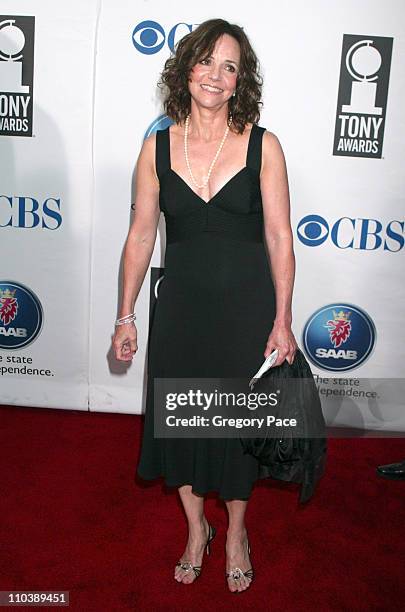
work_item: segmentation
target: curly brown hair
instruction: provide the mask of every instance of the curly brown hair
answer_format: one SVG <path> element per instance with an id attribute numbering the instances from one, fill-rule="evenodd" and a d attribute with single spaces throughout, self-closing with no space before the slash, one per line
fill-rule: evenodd
<path id="1" fill-rule="evenodd" d="M 238 133 L 243 133 L 245 127 L 248 122 L 255 123 L 259 122 L 263 80 L 260 74 L 259 62 L 247 36 L 241 27 L 221 19 L 211 19 L 200 24 L 194 31 L 180 39 L 175 48 L 174 53 L 165 63 L 158 86 L 167 90 L 163 104 L 166 114 L 178 124 L 185 120 L 191 109 L 191 97 L 188 86 L 189 76 L 192 68 L 200 61 L 209 57 L 213 51 L 216 41 L 224 34 L 231 35 L 240 45 L 240 64 L 237 78 L 236 95 L 230 98 L 228 102 L 228 118 L 232 114 L 232 127 Z"/>

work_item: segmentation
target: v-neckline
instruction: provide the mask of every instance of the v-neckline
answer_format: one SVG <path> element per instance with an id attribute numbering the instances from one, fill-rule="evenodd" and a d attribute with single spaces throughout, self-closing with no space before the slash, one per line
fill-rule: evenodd
<path id="1" fill-rule="evenodd" d="M 244 166 L 225 183 L 208 201 L 205 200 L 195 192 L 185 180 L 175 171 L 170 167 L 170 172 L 180 180 L 191 193 L 193 195 L 202 202 L 207 205 L 213 202 L 214 199 L 227 187 L 228 187 L 231 182 L 239 176 L 242 172 L 247 170 L 248 166 Z"/>
<path id="2" fill-rule="evenodd" d="M 172 174 L 177 177 L 188 190 L 191 194 L 195 196 L 199 201 L 206 205 L 212 203 L 225 189 L 227 187 L 241 174 L 248 169 L 248 161 L 249 153 L 251 142 L 253 129 L 255 124 L 252 124 L 251 130 L 249 135 L 246 156 L 246 161 L 245 165 L 232 176 L 211 198 L 207 201 L 197 194 L 181 175 L 172 169 L 171 161 L 170 140 L 170 126 L 167 127 L 168 133 L 168 145 L 169 165 L 169 169 Z"/>

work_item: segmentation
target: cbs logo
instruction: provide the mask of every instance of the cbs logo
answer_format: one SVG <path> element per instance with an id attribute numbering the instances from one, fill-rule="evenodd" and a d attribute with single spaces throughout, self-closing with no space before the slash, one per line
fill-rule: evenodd
<path id="1" fill-rule="evenodd" d="M 147 20 L 138 24 L 134 29 L 132 35 L 132 41 L 135 48 L 141 53 L 147 55 L 152 55 L 158 53 L 164 46 L 166 42 L 171 52 L 174 52 L 175 45 L 182 37 L 194 30 L 200 24 L 188 24 L 183 22 L 175 24 L 166 34 L 165 30 L 158 22 Z"/>

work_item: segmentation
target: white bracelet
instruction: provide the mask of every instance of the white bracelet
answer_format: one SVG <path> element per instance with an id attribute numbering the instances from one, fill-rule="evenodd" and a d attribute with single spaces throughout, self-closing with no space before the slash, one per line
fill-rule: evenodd
<path id="1" fill-rule="evenodd" d="M 116 326 L 122 325 L 128 323 L 132 323 L 136 318 L 135 312 L 131 314 L 127 315 L 124 317 L 116 319 L 115 323 L 115 327 Z"/>

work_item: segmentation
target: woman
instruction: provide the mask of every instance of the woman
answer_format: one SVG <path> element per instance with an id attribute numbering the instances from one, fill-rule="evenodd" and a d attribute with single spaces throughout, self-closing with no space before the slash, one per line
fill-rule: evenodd
<path id="1" fill-rule="evenodd" d="M 258 125 L 262 81 L 258 73 L 258 61 L 243 30 L 219 18 L 205 22 L 178 42 L 175 55 L 166 62 L 161 81 L 167 88 L 165 111 L 176 123 L 145 140 L 138 160 L 135 217 L 125 245 L 123 298 L 114 341 L 117 360 L 131 360 L 137 349 L 137 332 L 131 314 L 153 252 L 160 212 L 165 214 L 167 241 L 164 276 L 156 305 L 148 346 L 148 388 L 142 449 L 137 471 L 145 480 L 164 476 L 166 484 L 178 488 L 188 522 L 189 536 L 185 550 L 175 568 L 174 579 L 189 585 L 200 575 L 203 554 L 216 532 L 204 515 L 204 494 L 213 489 L 225 502 L 229 517 L 226 545 L 226 575 L 230 592 L 240 592 L 249 587 L 253 577 L 247 533 L 244 520 L 247 505 L 255 480 L 269 475 L 253 456 L 243 454 L 239 439 L 160 439 L 153 436 L 153 377 L 250 377 L 276 347 L 279 352 L 275 366 L 287 361 L 292 364 L 297 347 L 291 328 L 291 306 L 295 266 L 289 211 L 288 180 L 283 152 L 277 137 Z"/>

